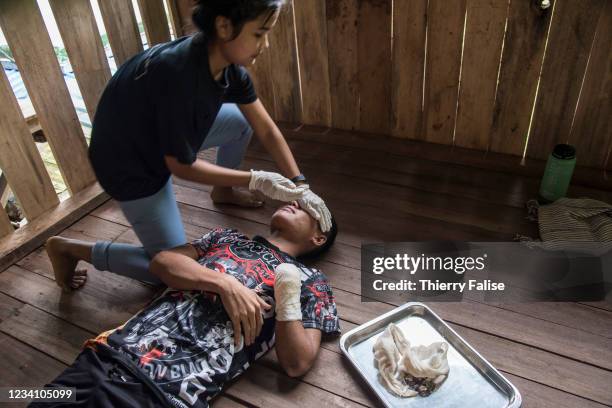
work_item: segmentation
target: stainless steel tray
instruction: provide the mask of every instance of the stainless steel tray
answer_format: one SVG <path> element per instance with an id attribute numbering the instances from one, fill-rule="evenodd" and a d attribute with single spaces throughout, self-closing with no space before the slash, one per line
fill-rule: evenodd
<path id="1" fill-rule="evenodd" d="M 341 337 L 340 346 L 343 352 L 386 407 L 430 407 L 459 408 L 470 407 L 511 408 L 520 407 L 522 399 L 518 390 L 498 371 L 428 307 L 422 303 L 412 302 L 399 307 L 348 332 Z M 437 341 L 446 341 L 449 345 L 447 356 L 450 368 L 449 376 L 437 391 L 426 397 L 399 398 L 388 392 L 379 382 L 377 378 L 378 371 L 374 366 L 372 347 L 377 338 L 384 330 L 388 324 L 393 322 L 402 330 L 412 345 L 427 344 Z"/>

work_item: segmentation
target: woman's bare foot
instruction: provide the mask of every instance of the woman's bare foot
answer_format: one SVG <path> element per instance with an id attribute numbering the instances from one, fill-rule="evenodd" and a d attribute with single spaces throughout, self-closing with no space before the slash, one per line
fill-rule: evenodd
<path id="1" fill-rule="evenodd" d="M 214 187 L 211 192 L 211 199 L 216 204 L 232 204 L 244 207 L 259 207 L 263 205 L 263 201 L 258 198 L 254 193 L 237 189 L 230 187 Z"/>
<path id="2" fill-rule="evenodd" d="M 45 246 L 48 256 L 51 261 L 55 277 L 56 283 L 65 290 L 69 291 L 74 289 L 78 289 L 85 284 L 87 277 L 87 270 L 83 268 L 77 269 L 77 265 L 80 259 L 70 253 L 72 240 L 61 237 L 55 236 L 48 239 Z"/>

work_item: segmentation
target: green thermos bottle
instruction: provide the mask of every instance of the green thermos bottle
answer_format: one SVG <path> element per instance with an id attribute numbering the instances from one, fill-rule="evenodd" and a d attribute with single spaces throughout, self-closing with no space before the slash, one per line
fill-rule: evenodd
<path id="1" fill-rule="evenodd" d="M 553 150 L 548 159 L 540 187 L 539 194 L 541 199 L 546 202 L 553 202 L 560 198 L 565 197 L 570 184 L 576 161 L 576 151 L 573 146 L 566 144 L 557 144 Z"/>

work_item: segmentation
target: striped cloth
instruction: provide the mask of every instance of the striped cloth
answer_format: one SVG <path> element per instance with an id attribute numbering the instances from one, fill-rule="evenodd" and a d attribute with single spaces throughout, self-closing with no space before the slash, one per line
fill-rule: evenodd
<path id="1" fill-rule="evenodd" d="M 528 218 L 538 222 L 541 244 L 536 245 L 545 249 L 574 250 L 581 250 L 589 252 L 602 250 L 605 252 L 612 248 L 612 205 L 599 201 L 587 198 L 572 199 L 568 198 L 561 198 L 551 204 L 541 205 L 535 200 L 527 201 Z M 525 236 L 517 236 L 517 240 L 524 242 L 535 241 Z"/>

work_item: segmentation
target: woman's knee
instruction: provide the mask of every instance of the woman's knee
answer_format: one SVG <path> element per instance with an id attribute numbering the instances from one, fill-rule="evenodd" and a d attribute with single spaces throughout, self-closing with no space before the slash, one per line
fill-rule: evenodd
<path id="1" fill-rule="evenodd" d="M 242 140 L 249 140 L 253 133 L 253 130 L 250 124 L 246 118 L 240 110 L 237 105 L 233 104 L 223 105 L 223 111 L 224 120 L 226 121 L 228 129 L 226 129 L 230 134 L 240 138 Z"/>
<path id="2" fill-rule="evenodd" d="M 253 133 L 253 130 L 248 121 L 237 106 L 234 104 L 224 104 L 221 109 L 215 121 L 203 143 L 200 150 L 215 147 L 223 147 L 227 146 L 233 148 L 237 145 L 244 146 L 248 145 Z"/>
<path id="3" fill-rule="evenodd" d="M 253 130 L 250 124 L 246 118 L 242 113 L 243 112 L 238 111 L 238 113 L 235 117 L 236 125 L 241 140 L 247 142 L 252 138 Z"/>

